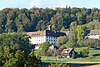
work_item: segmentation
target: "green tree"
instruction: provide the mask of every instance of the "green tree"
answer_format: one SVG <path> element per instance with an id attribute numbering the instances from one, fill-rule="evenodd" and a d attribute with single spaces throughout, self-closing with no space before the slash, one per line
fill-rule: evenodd
<path id="1" fill-rule="evenodd" d="M 77 23 L 76 22 L 72 22 L 70 25 L 70 35 L 68 45 L 69 47 L 73 47 L 76 46 L 77 42 L 77 30 L 76 32 Z"/>
<path id="2" fill-rule="evenodd" d="M 0 50 L 3 52 L 0 52 L 1 55 L 2 53 L 2 56 L 0 58 L 0 66 L 3 67 L 40 67 L 41 63 L 40 57 L 37 57 L 34 55 L 34 51 L 33 51 L 27 55 L 23 52 L 25 51 L 17 50 L 12 50 L 9 45 L 9 47 L 7 46 L 0 46 Z"/>
<path id="3" fill-rule="evenodd" d="M 25 51 L 26 54 L 30 52 L 30 46 L 31 44 L 29 42 L 29 38 L 26 36 L 22 34 L 16 33 L 11 33 L 5 34 L 7 33 L 3 34 L 0 34 L 0 41 L 1 45 L 0 46 L 4 46 L 4 45 L 12 47 L 11 46 L 13 47 L 11 48 L 18 49 Z M 9 52 L 8 51 L 8 53 L 9 53 Z"/>
<path id="4" fill-rule="evenodd" d="M 86 32 L 86 27 L 84 26 L 77 26 L 76 30 L 77 32 L 77 37 L 78 41 L 83 40 L 85 38 Z"/>
<path id="5" fill-rule="evenodd" d="M 44 56 L 45 56 L 48 49 L 50 45 L 50 43 L 49 42 L 45 42 L 41 44 L 39 44 L 39 49 L 37 51 L 37 55 Z"/>
<path id="6" fill-rule="evenodd" d="M 17 67 L 21 67 L 19 66 L 24 67 L 25 60 L 25 56 L 24 51 L 18 50 L 17 50 L 15 54 L 15 58 L 17 59 L 16 64 Z"/>
<path id="7" fill-rule="evenodd" d="M 25 8 L 23 9 L 13 8 L 15 9 L 10 8 L 7 8 L 0 10 L 0 33 L 11 32 L 25 32 L 23 31 L 27 32 L 39 30 L 46 30 L 48 25 L 52 24 L 53 30 L 55 31 L 59 31 L 63 28 L 64 29 L 68 29 L 70 28 L 70 24 L 73 22 L 77 22 L 77 24 L 81 25 L 92 22 L 99 22 L 100 20 L 100 9 L 94 8 L 93 9 L 81 8 L 73 7 L 75 8 L 66 7 L 68 8 L 57 8 L 54 10 L 55 9 L 45 8 L 46 9 L 39 8 L 33 7 L 35 8 L 29 9 L 29 10 Z M 100 26 L 98 25 L 97 25 L 98 27 Z M 92 27 L 91 24 L 90 26 Z"/>
<path id="8" fill-rule="evenodd" d="M 54 56 L 56 50 L 52 49 L 48 49 L 46 53 L 46 56 Z"/>
<path id="9" fill-rule="evenodd" d="M 7 61 L 6 62 L 4 65 L 4 67 L 17 67 L 16 64 L 17 59 L 16 58 L 12 58 Z"/>
<path id="10" fill-rule="evenodd" d="M 36 58 L 35 54 L 34 56 L 34 51 L 32 51 L 28 56 L 26 61 L 26 65 L 25 63 L 24 67 L 40 67 L 41 63 L 41 60 L 40 59 L 42 58 L 38 57 Z"/>
<path id="11" fill-rule="evenodd" d="M 56 43 L 56 44 L 61 46 L 62 45 L 66 44 L 68 41 L 68 37 L 66 36 L 61 36 L 57 38 Z"/>
<path id="12" fill-rule="evenodd" d="M 72 52 L 72 57 L 73 59 L 77 58 L 77 52 L 75 51 Z"/>
<path id="13" fill-rule="evenodd" d="M 88 56 L 89 52 L 89 49 L 82 49 L 84 50 L 80 51 L 80 54 L 83 58 Z"/>

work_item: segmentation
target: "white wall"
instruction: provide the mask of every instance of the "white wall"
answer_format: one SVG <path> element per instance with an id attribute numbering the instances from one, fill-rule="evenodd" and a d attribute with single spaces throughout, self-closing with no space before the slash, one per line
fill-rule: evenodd
<path id="1" fill-rule="evenodd" d="M 43 43 L 47 41 L 51 44 L 55 44 L 55 42 L 57 38 L 57 37 L 45 36 L 37 36 L 29 38 L 30 42 L 33 44 L 39 44 Z"/>
<path id="2" fill-rule="evenodd" d="M 89 39 L 99 39 L 100 35 L 90 35 L 86 37 Z"/>
<path id="3" fill-rule="evenodd" d="M 28 39 L 30 40 L 32 44 L 40 44 L 44 42 L 46 42 L 46 36 L 39 36 L 35 37 L 32 37 Z"/>

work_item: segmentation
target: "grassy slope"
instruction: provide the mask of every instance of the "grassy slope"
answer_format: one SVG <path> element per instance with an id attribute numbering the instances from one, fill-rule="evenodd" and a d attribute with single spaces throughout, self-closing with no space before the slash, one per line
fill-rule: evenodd
<path id="1" fill-rule="evenodd" d="M 61 63 L 72 62 L 100 62 L 100 50 L 96 50 L 92 49 L 89 51 L 91 56 L 92 55 L 94 56 L 83 58 L 71 59 L 73 58 L 69 59 L 63 58 L 59 58 L 58 61 L 56 57 L 45 57 L 47 56 L 43 57 L 42 58 L 42 62 L 57 62 Z M 76 48 L 74 49 L 78 52 L 83 49 L 88 47 L 79 47 L 81 48 Z"/>

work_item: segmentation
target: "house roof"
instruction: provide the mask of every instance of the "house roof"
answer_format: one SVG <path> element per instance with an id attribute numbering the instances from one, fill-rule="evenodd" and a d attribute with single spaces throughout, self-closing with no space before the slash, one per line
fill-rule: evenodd
<path id="1" fill-rule="evenodd" d="M 54 37 L 65 36 L 66 34 L 62 32 L 56 32 L 49 30 L 44 30 L 46 31 L 41 31 L 31 32 L 27 32 L 23 33 L 31 37 L 31 36 L 35 36 L 33 37 L 38 36 L 53 36 Z"/>
<path id="2" fill-rule="evenodd" d="M 69 49 L 65 49 L 60 53 L 63 54 L 68 54 L 74 49 L 72 48 L 67 48 Z"/>
<path id="3" fill-rule="evenodd" d="M 56 55 L 60 55 L 61 53 L 61 52 L 66 48 L 62 47 L 58 49 L 56 53 Z"/>
<path id="4" fill-rule="evenodd" d="M 90 30 L 88 35 L 100 35 L 100 29 L 96 29 L 94 30 Z"/>
<path id="5" fill-rule="evenodd" d="M 63 32 L 68 36 L 70 35 L 70 31 L 60 31 Z"/>
<path id="6" fill-rule="evenodd" d="M 45 35 L 45 32 L 43 31 L 38 31 L 34 32 L 27 32 L 23 33 L 31 37 L 32 36 L 41 36 Z"/>

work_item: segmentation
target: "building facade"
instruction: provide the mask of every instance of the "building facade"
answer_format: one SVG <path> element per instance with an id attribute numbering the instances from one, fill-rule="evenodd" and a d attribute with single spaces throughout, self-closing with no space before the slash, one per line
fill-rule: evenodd
<path id="1" fill-rule="evenodd" d="M 90 30 L 86 37 L 88 39 L 100 39 L 100 29 L 95 29 L 97 30 Z"/>
<path id="2" fill-rule="evenodd" d="M 43 31 L 39 31 L 33 32 L 28 32 L 26 33 L 29 37 L 30 42 L 33 44 L 40 44 L 45 42 L 49 42 L 51 44 L 55 44 L 57 38 L 61 36 L 65 36 L 66 34 L 62 32 L 55 32 L 51 30 L 47 30 Z"/>

